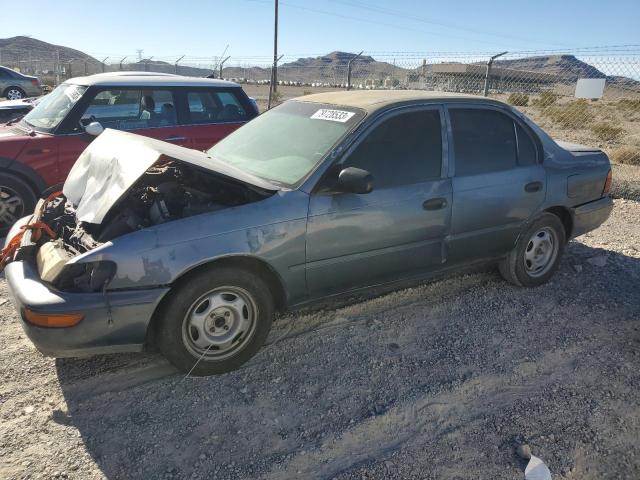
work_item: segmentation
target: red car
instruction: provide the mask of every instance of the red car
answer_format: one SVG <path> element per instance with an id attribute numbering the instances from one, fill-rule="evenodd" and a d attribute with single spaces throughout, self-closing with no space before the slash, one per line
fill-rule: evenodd
<path id="1" fill-rule="evenodd" d="M 106 128 L 125 130 L 199 150 L 207 149 L 234 130 L 259 114 L 257 107 L 238 84 L 225 81 L 146 72 L 122 72 L 102 74 L 68 80 L 42 99 L 37 106 L 19 121 L 0 127 L 0 233 L 4 234 L 15 221 L 33 209 L 39 195 L 49 187 L 63 182 L 77 158 L 90 142 Z"/>

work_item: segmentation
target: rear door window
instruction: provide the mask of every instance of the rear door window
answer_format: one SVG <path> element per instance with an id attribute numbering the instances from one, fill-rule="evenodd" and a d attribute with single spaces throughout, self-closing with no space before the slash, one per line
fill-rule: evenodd
<path id="1" fill-rule="evenodd" d="M 187 123 L 192 124 L 204 124 L 247 121 L 248 118 L 246 110 L 235 93 L 227 91 L 216 91 L 211 89 L 187 90 L 187 96 L 188 118 Z"/>
<path id="2" fill-rule="evenodd" d="M 86 125 L 92 121 L 99 121 L 103 127 L 124 130 L 132 130 L 146 128 L 173 126 L 177 124 L 175 104 L 171 90 L 123 89 L 121 90 L 107 90 L 99 92 L 93 99 L 82 117 L 82 123 Z"/>
<path id="3" fill-rule="evenodd" d="M 516 167 L 517 163 L 516 137 L 513 120 L 508 116 L 496 110 L 476 108 L 449 108 L 452 127 L 455 161 L 455 176 L 467 176 L 507 170 Z"/>

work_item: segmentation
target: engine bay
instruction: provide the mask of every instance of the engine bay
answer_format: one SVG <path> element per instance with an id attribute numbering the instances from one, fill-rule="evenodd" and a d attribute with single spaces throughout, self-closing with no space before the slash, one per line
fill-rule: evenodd
<path id="1" fill-rule="evenodd" d="M 156 225 L 204 213 L 245 204 L 261 200 L 270 196 L 272 192 L 231 180 L 191 165 L 167 158 L 151 166 L 132 186 L 127 193 L 110 211 L 100 224 L 95 224 L 77 221 L 75 208 L 62 194 L 48 201 L 43 207 L 40 219 L 53 230 L 61 241 L 61 246 L 72 256 L 83 253 L 119 236 Z"/>

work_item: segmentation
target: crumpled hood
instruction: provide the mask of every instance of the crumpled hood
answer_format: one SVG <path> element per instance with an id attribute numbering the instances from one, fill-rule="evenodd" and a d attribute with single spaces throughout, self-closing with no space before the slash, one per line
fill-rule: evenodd
<path id="1" fill-rule="evenodd" d="M 63 187 L 63 192 L 68 200 L 75 206 L 77 221 L 99 224 L 110 210 L 127 192 L 141 175 L 162 157 L 166 157 L 202 168 L 228 178 L 265 190 L 276 191 L 278 187 L 262 179 L 219 161 L 205 153 L 134 134 L 110 129 L 106 130 L 86 148 L 72 168 Z"/>
<path id="2" fill-rule="evenodd" d="M 0 159 L 4 158 L 13 160 L 17 157 L 27 143 L 32 138 L 27 133 L 22 131 L 21 129 L 14 125 L 10 126 L 0 126 Z"/>

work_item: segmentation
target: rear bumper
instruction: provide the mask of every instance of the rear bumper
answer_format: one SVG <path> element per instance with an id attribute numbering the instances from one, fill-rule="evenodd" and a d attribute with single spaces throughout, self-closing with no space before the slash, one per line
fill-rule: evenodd
<path id="1" fill-rule="evenodd" d="M 36 270 L 26 261 L 15 261 L 6 266 L 5 273 L 8 285 L 24 331 L 39 351 L 48 356 L 61 357 L 72 357 L 115 352 L 140 351 L 144 346 L 148 325 L 159 302 L 167 292 L 169 288 L 107 292 L 108 300 L 103 293 L 71 293 L 56 291 L 40 280 Z M 59 328 L 51 328 L 36 326 L 26 322 L 22 313 L 26 308 L 37 313 L 80 313 L 85 316 L 79 323 L 71 327 Z"/>
<path id="2" fill-rule="evenodd" d="M 578 207 L 574 208 L 574 223 L 572 237 L 576 237 L 595 229 L 607 220 L 613 208 L 613 200 L 608 196 L 595 201 L 584 204 Z"/>

